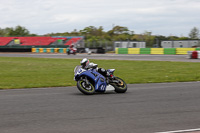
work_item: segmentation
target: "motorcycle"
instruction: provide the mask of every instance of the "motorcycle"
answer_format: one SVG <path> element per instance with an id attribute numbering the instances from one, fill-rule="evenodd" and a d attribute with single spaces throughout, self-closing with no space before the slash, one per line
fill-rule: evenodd
<path id="1" fill-rule="evenodd" d="M 77 49 L 75 48 L 68 48 L 67 50 L 67 54 L 70 55 L 71 54 L 76 55 L 77 51 Z"/>
<path id="2" fill-rule="evenodd" d="M 101 74 L 95 69 L 87 69 L 89 70 L 84 69 L 80 66 L 76 66 L 74 70 L 74 79 L 77 83 L 77 87 L 83 94 L 90 95 L 94 94 L 95 92 L 99 92 L 103 93 L 107 91 L 108 90 L 113 90 L 117 93 L 125 93 L 127 90 L 127 85 L 121 78 L 114 76 L 113 72 L 114 74 L 115 69 L 108 69 L 107 71 L 110 73 L 111 77 L 105 77 Z"/>

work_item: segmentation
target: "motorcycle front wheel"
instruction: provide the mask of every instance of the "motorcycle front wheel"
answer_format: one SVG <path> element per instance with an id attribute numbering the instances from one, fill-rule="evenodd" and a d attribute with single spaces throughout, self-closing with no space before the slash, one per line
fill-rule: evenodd
<path id="1" fill-rule="evenodd" d="M 117 77 L 116 76 L 114 80 L 117 80 L 119 82 L 117 83 L 111 83 L 111 85 L 115 88 L 115 92 L 120 93 L 125 93 L 127 90 L 127 85 L 121 78 Z"/>
<path id="2" fill-rule="evenodd" d="M 95 92 L 94 86 L 88 81 L 88 85 L 86 82 L 87 81 L 81 80 L 80 79 L 77 83 L 77 87 L 83 94 L 90 95 L 94 94 Z"/>

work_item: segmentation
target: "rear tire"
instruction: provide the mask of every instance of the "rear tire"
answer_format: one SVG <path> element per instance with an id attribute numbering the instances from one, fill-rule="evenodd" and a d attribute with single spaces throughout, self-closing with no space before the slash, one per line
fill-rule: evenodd
<path id="1" fill-rule="evenodd" d="M 86 85 L 86 81 L 82 80 L 79 80 L 77 83 L 77 87 L 83 94 L 87 95 L 91 95 L 95 93 L 95 90 L 93 85 L 91 85 L 93 84 L 88 81 L 89 83 L 87 87 Z"/>
<path id="2" fill-rule="evenodd" d="M 118 93 L 125 93 L 127 90 L 127 85 L 121 78 L 117 77 L 114 77 L 116 78 L 114 79 L 119 81 L 119 83 L 111 83 L 111 85 L 115 88 L 115 92 Z"/>

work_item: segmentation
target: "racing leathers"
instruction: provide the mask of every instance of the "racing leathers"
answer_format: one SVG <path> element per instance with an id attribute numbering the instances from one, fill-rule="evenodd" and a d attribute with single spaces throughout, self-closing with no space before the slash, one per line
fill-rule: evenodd
<path id="1" fill-rule="evenodd" d="M 89 63 L 87 66 L 86 65 L 84 69 L 95 69 L 101 74 L 105 77 L 111 77 L 110 73 L 106 70 L 103 68 L 98 68 L 98 65 L 93 63 Z"/>

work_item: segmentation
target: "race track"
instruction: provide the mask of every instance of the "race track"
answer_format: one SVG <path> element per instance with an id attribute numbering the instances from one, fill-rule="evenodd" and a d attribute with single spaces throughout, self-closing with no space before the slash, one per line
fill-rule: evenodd
<path id="1" fill-rule="evenodd" d="M 168 133 L 187 133 L 184 131 L 195 131 L 199 132 L 200 124 L 200 82 L 181 82 L 179 83 L 162 83 L 140 84 L 129 84 L 127 93 L 123 94 L 117 94 L 114 92 L 108 92 L 104 94 L 97 94 L 90 96 L 83 95 L 76 87 L 64 87 L 42 88 L 22 89 L 4 90 L 0 90 L 0 133 L 159 133 L 163 132 Z M 50 54 L 14 53 L 0 53 L 0 56 L 9 57 L 26 57 L 49 58 L 71 58 L 81 59 L 86 57 L 90 59 L 106 59 L 129 60 L 177 61 L 190 62 L 200 62 L 200 59 L 188 59 L 186 55 L 121 55 L 109 54 L 101 55 L 97 54 L 91 55 L 84 54 L 72 55 L 69 56 L 65 54 Z"/>
<path id="2" fill-rule="evenodd" d="M 190 82 L 186 83 L 174 83 L 140 84 L 128 85 L 129 88 L 126 94 L 117 94 L 114 92 L 108 92 L 104 94 L 96 94 L 91 96 L 87 96 L 80 93 L 76 87 L 41 88 L 36 89 L 24 89 L 4 90 L 0 90 L 0 132 L 3 133 L 151 133 L 167 131 L 200 128 L 200 92 L 199 90 L 200 82 Z"/>
<path id="3" fill-rule="evenodd" d="M 37 53 L 0 53 L 0 57 L 28 57 L 45 58 L 58 58 L 75 59 L 81 59 L 85 58 L 94 59 L 104 59 L 121 60 L 134 60 L 151 61 L 173 61 L 190 62 L 200 62 L 200 59 L 190 59 L 189 60 L 188 55 L 136 55 L 120 54 L 122 55 L 116 54 L 93 54 L 89 55 L 85 54 L 69 55 L 57 53 L 57 54 L 38 53 Z"/>

